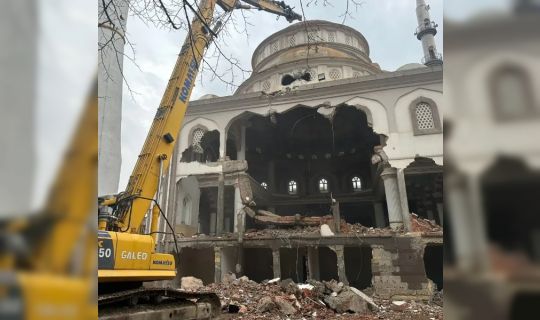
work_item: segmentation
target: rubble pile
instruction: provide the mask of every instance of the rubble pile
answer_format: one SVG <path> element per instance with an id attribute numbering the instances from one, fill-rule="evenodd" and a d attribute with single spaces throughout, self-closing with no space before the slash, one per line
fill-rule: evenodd
<path id="1" fill-rule="evenodd" d="M 214 292 L 220 297 L 223 313 L 222 319 L 288 319 L 292 320 L 323 319 L 341 319 L 364 320 L 387 319 L 434 320 L 443 319 L 442 306 L 432 303 L 422 303 L 411 301 L 396 301 L 382 300 L 368 295 L 369 289 L 362 291 L 334 280 L 321 282 L 310 280 L 304 284 L 298 284 L 289 279 L 282 280 L 278 278 L 257 283 L 244 276 L 238 279 L 232 274 L 227 274 L 221 284 L 211 284 L 198 290 L 202 292 Z"/>
<path id="2" fill-rule="evenodd" d="M 437 225 L 434 221 L 422 218 L 417 215 L 413 213 L 411 215 L 411 228 L 413 232 L 432 233 L 442 232 L 443 230 L 441 226 Z"/>

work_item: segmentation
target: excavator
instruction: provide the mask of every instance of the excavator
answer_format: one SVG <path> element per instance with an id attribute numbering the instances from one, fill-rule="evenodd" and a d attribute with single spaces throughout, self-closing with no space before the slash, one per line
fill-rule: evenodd
<path id="1" fill-rule="evenodd" d="M 213 319 L 221 309 L 219 298 L 213 293 L 194 293 L 171 288 L 164 288 L 148 285 L 155 281 L 172 280 L 176 277 L 176 263 L 173 254 L 156 252 L 157 234 L 170 233 L 175 240 L 174 230 L 164 213 L 158 200 L 163 173 L 168 169 L 175 145 L 204 53 L 222 27 L 222 20 L 213 16 L 217 4 L 227 13 L 237 9 L 258 9 L 282 16 L 289 22 L 297 20 L 301 21 L 302 17 L 282 1 L 262 0 L 202 0 L 193 9 L 194 17 L 159 106 L 141 152 L 124 191 L 117 194 L 98 198 L 98 297 L 99 317 L 103 319 L 152 319 L 156 318 L 195 319 Z M 160 217 L 166 222 L 169 230 L 159 230 L 158 226 Z M 145 228 L 145 223 L 149 219 L 150 228 Z"/>
<path id="2" fill-rule="evenodd" d="M 95 319 L 98 314 L 95 277 L 96 257 L 96 235 L 97 223 L 95 222 L 98 154 L 97 131 L 98 102 L 97 79 L 93 79 L 93 88 L 83 110 L 81 119 L 78 124 L 47 198 L 44 206 L 37 212 L 24 217 L 4 217 L 0 219 L 0 319 L 49 319 L 53 320 L 66 319 Z"/>

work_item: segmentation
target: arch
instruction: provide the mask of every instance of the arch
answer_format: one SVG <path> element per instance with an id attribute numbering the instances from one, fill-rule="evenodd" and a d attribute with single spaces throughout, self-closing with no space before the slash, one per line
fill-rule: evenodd
<path id="1" fill-rule="evenodd" d="M 540 109 L 534 107 L 534 103 L 532 83 L 530 73 L 522 66 L 511 63 L 505 63 L 495 68 L 490 75 L 489 86 L 490 96 L 493 107 L 494 117 L 498 120 L 504 121 L 515 120 L 521 120 L 540 114 Z"/>
<path id="2" fill-rule="evenodd" d="M 428 97 L 420 96 L 411 102 L 409 106 L 409 111 L 412 124 L 414 135 L 418 135 L 440 133 L 442 132 L 442 126 L 436 102 Z M 423 125 L 427 125 L 429 121 L 430 122 L 428 127 L 423 127 Z M 422 116 L 425 119 L 422 122 Z"/>
<path id="3" fill-rule="evenodd" d="M 434 119 L 439 128 L 437 132 L 442 132 L 442 109 L 443 97 L 442 92 L 420 88 L 419 88 L 405 94 L 398 98 L 395 104 L 395 115 L 397 127 L 397 131 L 400 133 L 414 132 L 414 122 L 411 116 L 411 108 L 420 102 L 424 101 L 432 105 L 433 111 L 438 115 L 438 119 Z"/>
<path id="4" fill-rule="evenodd" d="M 465 90 L 464 94 L 469 105 L 474 106 L 474 108 L 469 108 L 462 106 L 458 111 L 467 117 L 471 121 L 481 120 L 484 124 L 486 121 L 491 122 L 495 120 L 493 107 L 489 87 L 492 74 L 498 68 L 505 65 L 510 65 L 518 67 L 528 71 L 531 82 L 531 87 L 536 88 L 540 86 L 540 77 L 536 75 L 540 74 L 540 66 L 535 56 L 520 53 L 505 51 L 499 51 L 491 53 L 491 56 L 486 57 L 477 63 L 462 76 L 465 81 L 463 87 Z M 532 93 L 533 104 L 538 106 L 540 99 L 540 92 L 535 89 Z"/>
<path id="5" fill-rule="evenodd" d="M 376 133 L 381 134 L 389 135 L 389 125 L 387 111 L 385 107 L 378 101 L 365 98 L 357 97 L 344 101 L 342 103 L 354 106 L 365 113 L 368 120 L 368 123 L 373 129 Z"/>
<path id="6" fill-rule="evenodd" d="M 219 132 L 221 137 L 223 134 L 215 121 L 205 118 L 199 117 L 186 122 L 183 126 L 180 133 L 179 142 L 179 152 L 181 152 L 189 147 L 191 143 L 192 136 L 194 131 L 201 128 L 208 132 L 211 131 L 216 130 Z"/>

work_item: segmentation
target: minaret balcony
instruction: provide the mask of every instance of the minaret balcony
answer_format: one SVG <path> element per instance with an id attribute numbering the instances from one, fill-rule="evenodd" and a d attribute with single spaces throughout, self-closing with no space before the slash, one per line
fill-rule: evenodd
<path id="1" fill-rule="evenodd" d="M 434 54 L 427 56 L 423 57 L 422 60 L 422 64 L 426 65 L 427 66 L 437 65 L 441 65 L 443 60 L 442 59 L 442 55 L 439 53 L 434 53 Z"/>
<path id="2" fill-rule="evenodd" d="M 421 39 L 424 35 L 430 33 L 428 34 L 436 35 L 437 33 L 437 29 L 436 29 L 438 26 L 435 22 L 431 21 L 432 22 L 427 22 L 422 25 L 417 27 L 415 34 L 416 35 L 418 40 L 422 40 Z"/>

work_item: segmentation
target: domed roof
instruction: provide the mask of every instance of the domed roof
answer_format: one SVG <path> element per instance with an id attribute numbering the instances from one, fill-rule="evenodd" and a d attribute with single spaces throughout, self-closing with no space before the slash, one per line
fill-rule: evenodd
<path id="1" fill-rule="evenodd" d="M 206 94 L 202 96 L 197 100 L 203 100 L 217 98 L 220 96 L 213 94 Z"/>
<path id="2" fill-rule="evenodd" d="M 340 24 L 319 20 L 299 22 L 273 34 L 267 38 L 256 48 L 252 57 L 253 74 L 238 89 L 235 93 L 244 93 L 261 91 L 272 92 L 286 88 L 281 83 L 281 79 L 284 75 L 302 72 L 310 72 L 312 81 L 297 80 L 290 85 L 295 86 L 322 81 L 328 81 L 346 78 L 356 78 L 381 72 L 380 67 L 372 62 L 369 56 L 369 46 L 367 41 L 361 33 L 350 27 Z"/>
<path id="3" fill-rule="evenodd" d="M 426 66 L 422 64 L 418 63 L 408 63 L 398 68 L 396 71 L 412 70 L 413 69 L 426 68 Z"/>

